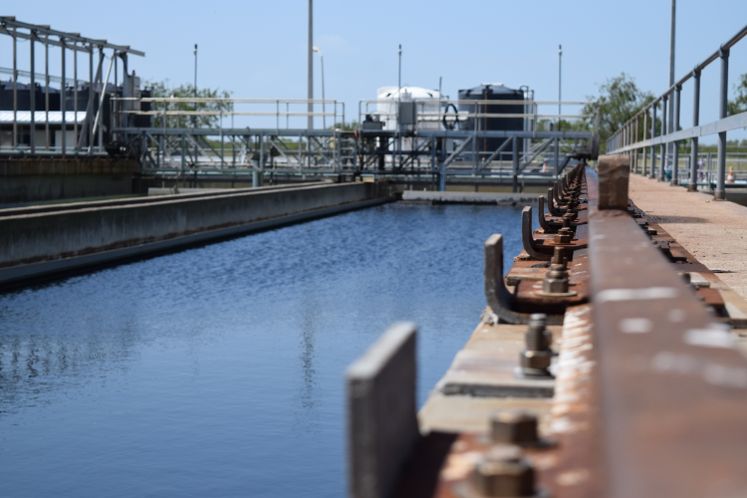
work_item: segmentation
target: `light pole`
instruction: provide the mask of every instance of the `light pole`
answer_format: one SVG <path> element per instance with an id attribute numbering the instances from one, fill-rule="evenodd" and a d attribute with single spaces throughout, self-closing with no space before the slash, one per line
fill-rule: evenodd
<path id="1" fill-rule="evenodd" d="M 670 50 L 669 73 L 669 85 L 670 89 L 674 85 L 675 79 L 675 45 L 676 11 L 676 0 L 672 0 L 671 5 Z M 671 104 L 668 108 L 668 130 L 664 130 L 664 134 L 670 133 L 676 131 L 674 125 L 674 109 L 675 93 L 672 91 L 670 100 Z M 677 144 L 671 142 L 667 144 L 666 164 L 669 165 L 669 169 L 672 173 L 672 179 L 674 179 L 674 166 L 671 161 L 670 156 L 672 155 Z"/>
<path id="2" fill-rule="evenodd" d="M 558 58 L 559 62 L 558 69 L 558 129 L 560 129 L 560 124 L 562 113 L 562 57 L 563 53 L 562 49 L 562 45 L 559 44 L 558 49 Z"/>
<path id="3" fill-rule="evenodd" d="M 307 72 L 307 97 L 308 101 L 307 106 L 307 127 L 309 131 L 313 129 L 314 126 L 313 121 L 313 0 L 308 0 L 308 33 Z"/>
<path id="4" fill-rule="evenodd" d="M 194 104 L 194 110 L 195 114 L 192 120 L 193 124 L 193 128 L 197 128 L 197 114 L 198 106 L 197 99 L 198 95 L 197 86 L 197 78 L 198 56 L 198 45 L 199 44 L 195 43 L 193 52 L 194 58 L 194 69 L 193 92 L 195 101 Z M 194 154 L 194 164 L 196 168 L 198 159 L 198 151 L 197 142 L 195 139 Z"/>
<path id="5" fill-rule="evenodd" d="M 402 157 L 401 153 L 402 149 L 401 128 L 400 112 L 401 110 L 401 97 L 402 85 L 401 81 L 402 67 L 402 44 L 398 44 L 398 81 L 397 104 L 396 120 L 397 120 L 396 126 L 397 132 L 397 150 L 398 162 L 401 167 L 402 164 Z M 393 165 L 394 167 L 394 160 Z"/>
<path id="6" fill-rule="evenodd" d="M 556 131 L 560 131 L 561 124 L 562 106 L 562 46 L 560 43 L 558 46 L 558 114 Z M 557 179 L 559 172 L 560 141 L 560 138 L 556 136 L 555 151 L 555 176 Z"/>
<path id="7" fill-rule="evenodd" d="M 313 49 L 314 53 L 319 53 L 320 57 L 321 77 L 321 88 L 322 108 L 322 112 L 323 128 L 326 129 L 326 113 L 325 90 L 325 81 L 324 60 L 324 56 L 322 51 L 318 46 L 314 46 Z"/>

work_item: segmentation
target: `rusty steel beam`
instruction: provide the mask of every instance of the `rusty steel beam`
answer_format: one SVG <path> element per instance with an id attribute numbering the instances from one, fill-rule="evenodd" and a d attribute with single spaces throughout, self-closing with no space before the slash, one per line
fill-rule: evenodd
<path id="1" fill-rule="evenodd" d="M 601 461 L 606 479 L 602 495 L 613 498 L 679 496 L 735 497 L 747 495 L 747 460 L 743 457 L 747 443 L 747 359 L 737 350 L 728 328 L 717 321 L 627 212 L 620 210 L 596 210 L 592 204 L 589 218 L 592 316 L 598 371 L 598 399 L 600 404 L 597 423 L 600 429 Z"/>

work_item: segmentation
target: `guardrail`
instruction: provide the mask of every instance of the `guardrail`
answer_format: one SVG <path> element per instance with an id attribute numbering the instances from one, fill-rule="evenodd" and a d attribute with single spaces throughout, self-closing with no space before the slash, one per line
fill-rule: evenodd
<path id="1" fill-rule="evenodd" d="M 747 111 L 728 116 L 729 57 L 731 48 L 747 35 L 746 25 L 708 57 L 670 87 L 661 95 L 639 111 L 608 139 L 607 151 L 614 154 L 627 153 L 630 157 L 632 169 L 637 170 L 639 156 L 643 154 L 643 173 L 663 181 L 667 170 L 671 169 L 671 183 L 679 184 L 679 147 L 683 142 L 690 141 L 690 169 L 688 190 L 697 191 L 698 173 L 698 141 L 700 137 L 718 134 L 718 154 L 714 198 L 725 199 L 727 132 L 747 127 Z M 717 60 L 720 61 L 720 79 L 718 100 L 719 120 L 700 125 L 701 72 Z M 680 98 L 684 84 L 693 84 L 693 103 L 692 126 L 682 129 L 680 125 Z M 657 168 L 656 147 L 660 147 L 664 164 Z M 651 161 L 650 170 L 647 163 L 650 155 Z"/>

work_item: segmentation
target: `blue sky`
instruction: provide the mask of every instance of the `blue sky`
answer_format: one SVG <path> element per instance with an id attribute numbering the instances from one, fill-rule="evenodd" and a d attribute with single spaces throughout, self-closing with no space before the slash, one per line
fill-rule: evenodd
<path id="1" fill-rule="evenodd" d="M 445 93 L 455 98 L 458 89 L 498 81 L 514 87 L 525 84 L 535 89 L 537 99 L 557 98 L 557 45 L 563 43 L 563 99 L 580 99 L 596 93 L 598 84 L 623 71 L 632 75 L 641 88 L 659 94 L 668 84 L 670 0 L 478 1 L 391 1 L 315 0 L 315 42 L 325 54 L 326 98 L 343 100 L 355 114 L 358 100 L 375 98 L 376 87 L 397 83 L 397 44 L 403 43 L 403 83 L 436 88 L 441 76 Z M 306 93 L 306 0 L 166 2 L 131 0 L 123 4 L 103 4 L 99 2 L 37 0 L 6 5 L 6 14 L 28 22 L 41 23 L 145 50 L 147 57 L 131 61 L 131 66 L 147 80 L 168 80 L 172 83 L 192 82 L 194 42 L 200 45 L 198 84 L 230 90 L 237 97 L 268 98 L 304 98 Z M 747 23 L 747 0 L 678 0 L 677 75 L 682 75 Z M 717 66 L 704 74 L 702 123 L 716 117 L 716 102 Z M 732 54 L 731 64 L 735 74 L 747 71 L 747 39 Z M 692 99 L 683 93 L 683 107 Z M 320 88 L 317 71 L 316 90 Z"/>

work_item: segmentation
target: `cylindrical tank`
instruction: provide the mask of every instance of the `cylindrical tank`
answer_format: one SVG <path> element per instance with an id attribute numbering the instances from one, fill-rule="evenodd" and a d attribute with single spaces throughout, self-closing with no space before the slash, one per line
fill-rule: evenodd
<path id="1" fill-rule="evenodd" d="M 468 89 L 459 90 L 458 97 L 460 101 L 490 101 L 486 103 L 460 103 L 459 108 L 469 116 L 485 114 L 523 114 L 525 110 L 523 102 L 525 98 L 523 90 L 509 88 L 499 83 L 494 84 L 484 84 Z M 476 129 L 480 131 L 522 131 L 524 127 L 524 117 L 470 117 L 459 126 L 464 130 L 471 131 Z M 507 138 L 477 138 L 477 150 L 482 155 L 488 155 L 503 145 Z M 518 139 L 518 150 L 522 150 L 522 139 Z M 510 145 L 504 149 L 506 155 L 510 152 Z"/>
<path id="2" fill-rule="evenodd" d="M 440 106 L 440 95 L 438 91 L 420 87 L 411 86 L 395 87 L 380 87 L 377 91 L 376 115 L 383 121 L 385 130 L 395 130 L 397 126 L 397 102 L 416 102 L 417 129 L 438 129 L 439 125 L 438 119 Z"/>

